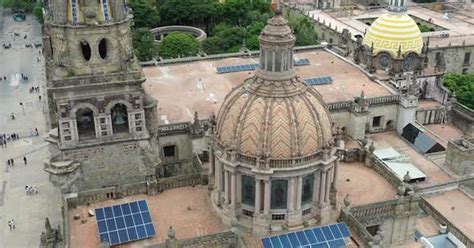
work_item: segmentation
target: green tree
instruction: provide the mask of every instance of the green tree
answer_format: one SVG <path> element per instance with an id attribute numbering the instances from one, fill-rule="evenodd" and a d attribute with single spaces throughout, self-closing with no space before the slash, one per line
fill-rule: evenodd
<path id="1" fill-rule="evenodd" d="M 226 53 L 233 52 L 238 52 L 244 43 L 244 38 L 250 36 L 246 29 L 242 27 L 236 27 L 238 26 L 231 27 L 226 24 L 219 24 L 213 32 L 214 36 L 207 39 L 203 41 L 202 46 L 203 50 L 208 54 Z M 229 28 L 223 28 L 227 26 Z"/>
<path id="2" fill-rule="evenodd" d="M 294 31 L 296 40 L 295 45 L 298 46 L 315 45 L 319 43 L 318 33 L 314 30 L 314 27 L 309 19 L 305 16 L 293 15 L 289 12 L 287 14 L 288 24 L 293 31 Z"/>
<path id="3" fill-rule="evenodd" d="M 455 93 L 458 101 L 462 104 L 474 110 L 474 73 L 463 74 L 447 73 L 443 79 L 443 83 L 450 91 Z"/>
<path id="4" fill-rule="evenodd" d="M 136 27 L 139 28 L 146 27 L 150 28 L 154 28 L 158 26 L 160 21 L 160 18 L 158 10 L 154 7 L 150 1 L 151 0 L 130 0 L 129 2 L 129 6 L 133 9 L 134 21 Z"/>
<path id="5" fill-rule="evenodd" d="M 181 57 L 192 56 L 196 55 L 199 51 L 199 43 L 193 36 L 186 33 L 180 32 L 174 32 L 167 35 L 160 44 L 159 49 L 159 53 L 161 57 L 166 58 L 174 58 Z"/>
<path id="6" fill-rule="evenodd" d="M 32 11 L 33 14 L 38 21 L 38 22 L 42 24 L 44 23 L 43 10 L 43 5 L 40 3 L 36 3 Z"/>
<path id="7" fill-rule="evenodd" d="M 154 58 L 157 54 L 158 50 L 158 46 L 156 42 L 155 41 L 154 37 L 151 33 L 148 28 L 138 28 L 133 30 L 132 39 L 133 37 L 133 45 L 135 54 L 140 61 L 148 61 Z"/>
<path id="8" fill-rule="evenodd" d="M 20 9 L 24 9 L 27 11 L 31 11 L 35 5 L 36 1 L 37 0 L 0 0 L 1 5 L 7 8 Z"/>

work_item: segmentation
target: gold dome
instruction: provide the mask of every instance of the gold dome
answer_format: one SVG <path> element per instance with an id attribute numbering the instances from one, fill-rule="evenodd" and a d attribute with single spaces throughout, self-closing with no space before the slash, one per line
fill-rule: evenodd
<path id="1" fill-rule="evenodd" d="M 369 28 L 364 36 L 363 43 L 369 47 L 373 46 L 374 55 L 384 51 L 389 53 L 393 57 L 397 57 L 399 48 L 403 57 L 406 53 L 414 52 L 421 55 L 423 44 L 422 36 L 419 28 L 413 19 L 405 13 L 394 13 L 391 12 L 384 14 L 375 20 Z"/>

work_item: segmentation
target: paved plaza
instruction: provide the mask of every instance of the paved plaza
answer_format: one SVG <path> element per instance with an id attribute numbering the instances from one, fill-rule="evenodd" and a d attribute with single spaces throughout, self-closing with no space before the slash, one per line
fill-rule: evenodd
<path id="1" fill-rule="evenodd" d="M 0 22 L 0 43 L 11 44 L 11 49 L 0 48 L 0 75 L 2 79 L 0 83 L 0 133 L 18 133 L 20 140 L 8 142 L 7 147 L 0 150 L 1 167 L 0 172 L 0 247 L 39 247 L 41 233 L 44 229 L 44 223 L 45 217 L 49 217 L 53 226 L 57 226 L 60 222 L 61 211 L 60 194 L 49 181 L 47 173 L 43 171 L 43 162 L 49 155 L 47 144 L 42 137 L 45 133 L 46 127 L 44 112 L 47 108 L 44 94 L 46 90 L 45 85 L 44 60 L 40 52 L 42 48 L 25 48 L 26 44 L 41 43 L 40 26 L 28 15 L 26 22 L 15 22 L 6 10 Z M 25 190 L 26 185 L 38 187 L 39 194 L 26 195 Z M 14 231 L 9 231 L 8 222 L 13 219 L 16 227 Z M 14 167 L 8 167 L 6 161 L 11 158 L 15 159 Z M 30 93 L 30 87 L 40 87 L 40 93 Z M 39 136 L 30 136 L 36 127 L 39 132 Z M 21 79 L 21 73 L 30 78 L 28 81 Z M 23 159 L 25 155 L 29 163 L 24 166 Z M 15 120 L 11 120 L 11 113 L 15 116 Z M 43 99 L 38 99 L 41 94 Z M 19 103 L 23 103 L 23 109 Z"/>

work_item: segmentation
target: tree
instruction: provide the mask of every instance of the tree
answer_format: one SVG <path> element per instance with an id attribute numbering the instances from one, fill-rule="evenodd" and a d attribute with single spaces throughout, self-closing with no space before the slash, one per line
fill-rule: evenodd
<path id="1" fill-rule="evenodd" d="M 452 92 L 456 94 L 457 100 L 462 104 L 474 110 L 474 73 L 462 74 L 449 73 L 444 76 L 443 80 L 443 84 Z"/>
<path id="2" fill-rule="evenodd" d="M 32 11 L 33 14 L 38 21 L 38 22 L 42 24 L 44 23 L 43 10 L 43 5 L 40 3 L 36 3 Z"/>
<path id="3" fill-rule="evenodd" d="M 289 12 L 287 13 L 288 25 L 294 30 L 296 40 L 295 45 L 300 46 L 315 45 L 319 43 L 318 40 L 318 35 L 309 19 L 305 16 L 293 15 Z"/>
<path id="4" fill-rule="evenodd" d="M 153 36 L 151 33 L 148 28 L 139 28 L 133 30 L 133 35 L 132 33 L 134 51 L 137 57 L 140 61 L 148 61 L 152 59 L 157 55 L 158 49 L 158 45 L 157 45 Z"/>
<path id="5" fill-rule="evenodd" d="M 33 8 L 36 2 L 35 0 L 0 0 L 1 5 L 7 8 L 20 9 L 24 9 L 27 11 L 31 11 Z"/>
<path id="6" fill-rule="evenodd" d="M 153 28 L 157 27 L 159 25 L 160 19 L 159 13 L 157 9 L 153 6 L 149 0 L 130 0 L 129 5 L 133 10 L 134 19 L 135 27 L 140 28 L 144 27 Z"/>
<path id="7" fill-rule="evenodd" d="M 174 58 L 181 57 L 192 56 L 196 55 L 199 51 L 199 42 L 191 35 L 186 33 L 180 32 L 174 32 L 167 35 L 160 44 L 159 49 L 159 53 L 161 57 L 166 58 Z"/>
<path id="8" fill-rule="evenodd" d="M 238 52 L 241 47 L 243 46 L 244 38 L 250 36 L 246 29 L 242 27 L 236 27 L 238 26 L 231 27 L 226 24 L 222 23 L 217 26 L 213 32 L 214 36 L 207 39 L 203 41 L 202 46 L 204 51 L 208 54 L 225 53 L 234 52 Z"/>

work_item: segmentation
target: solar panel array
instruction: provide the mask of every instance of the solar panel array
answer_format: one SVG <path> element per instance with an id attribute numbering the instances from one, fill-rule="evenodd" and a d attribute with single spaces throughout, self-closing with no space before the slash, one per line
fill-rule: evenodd
<path id="1" fill-rule="evenodd" d="M 259 64 L 245 64 L 243 65 L 237 65 L 229 66 L 217 67 L 217 73 L 221 74 L 226 73 L 238 72 L 245 71 L 251 71 L 256 70 L 259 66 Z M 294 61 L 295 66 L 309 65 L 310 63 L 309 59 L 303 58 L 305 59 L 299 59 Z"/>
<path id="2" fill-rule="evenodd" d="M 257 64 L 247 64 L 245 65 L 227 66 L 221 67 L 217 67 L 217 72 L 221 74 L 223 73 L 227 73 L 245 71 L 252 71 L 258 68 L 259 65 Z"/>
<path id="3" fill-rule="evenodd" d="M 328 76 L 322 76 L 324 77 L 309 78 L 304 80 L 309 84 L 312 85 L 320 85 L 331 84 L 333 81 L 332 77 Z"/>
<path id="4" fill-rule="evenodd" d="M 141 200 L 139 201 L 133 202 L 95 209 L 95 214 L 99 232 L 99 237 L 101 242 L 106 242 L 111 245 L 115 245 L 146 238 L 157 235 L 153 224 L 147 204 L 145 200 Z"/>
<path id="5" fill-rule="evenodd" d="M 305 59 L 297 59 L 294 61 L 294 65 L 296 66 L 309 65 L 310 63 L 309 59 L 303 58 Z"/>
<path id="6" fill-rule="evenodd" d="M 320 248 L 337 248 L 346 247 L 346 239 L 350 237 L 351 235 L 347 226 L 344 222 L 320 227 L 317 227 L 305 230 L 288 233 L 276 236 L 268 237 L 262 239 L 263 247 L 266 248 L 287 248 L 298 247 L 311 248 L 315 247 Z"/>

